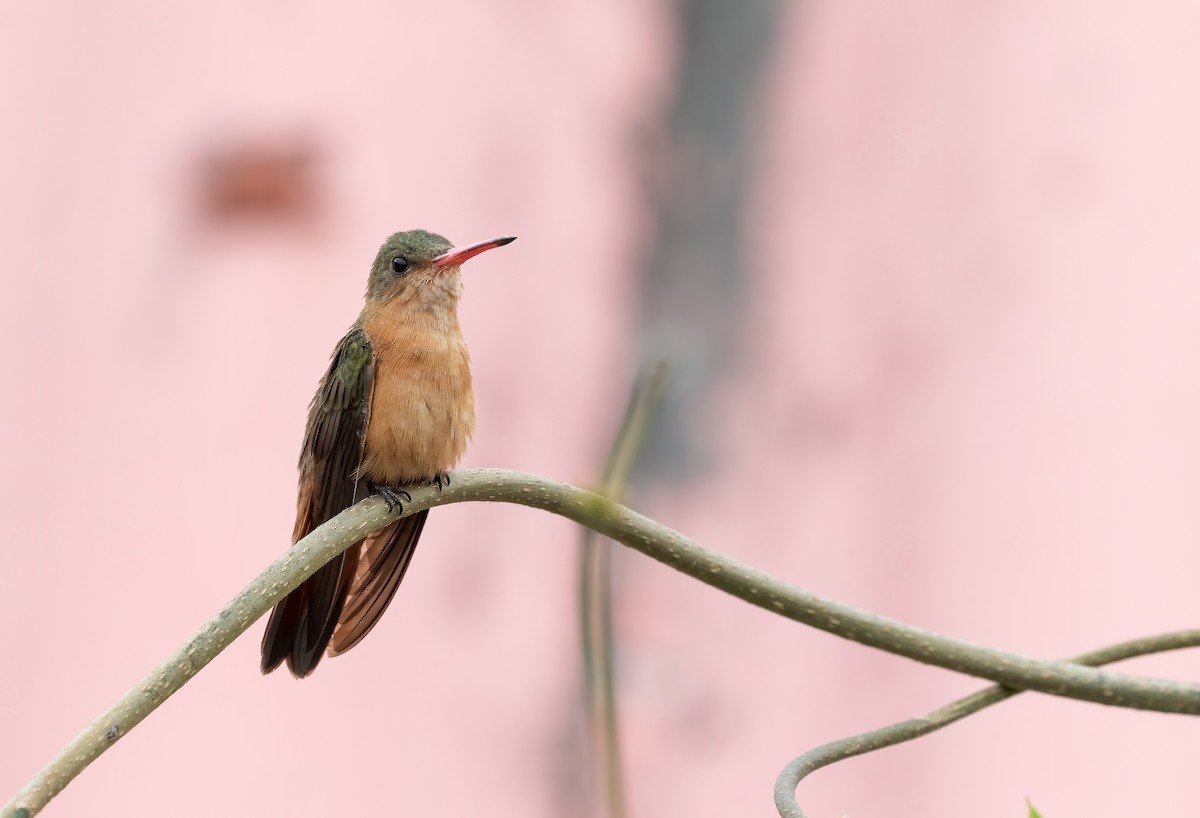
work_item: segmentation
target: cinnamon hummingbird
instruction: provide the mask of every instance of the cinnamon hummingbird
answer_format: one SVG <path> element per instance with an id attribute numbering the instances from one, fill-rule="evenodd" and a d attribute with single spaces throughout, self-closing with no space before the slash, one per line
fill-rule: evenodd
<path id="1" fill-rule="evenodd" d="M 461 292 L 460 267 L 467 259 L 515 240 L 507 236 L 457 248 L 442 236 L 419 229 L 393 234 L 382 245 L 371 268 L 362 314 L 336 347 L 311 404 L 299 464 L 298 506 L 292 543 L 371 492 L 382 494 L 392 509 L 402 501 L 403 486 L 430 481 L 441 487 L 462 455 L 475 427 L 475 405 L 468 354 L 456 314 Z M 381 617 L 408 568 L 428 512 L 422 511 L 394 522 L 347 549 L 280 601 L 271 613 L 261 646 L 261 670 L 267 674 L 284 662 L 299 679 L 311 674 L 326 651 L 332 656 L 346 652 L 361 641 Z"/>

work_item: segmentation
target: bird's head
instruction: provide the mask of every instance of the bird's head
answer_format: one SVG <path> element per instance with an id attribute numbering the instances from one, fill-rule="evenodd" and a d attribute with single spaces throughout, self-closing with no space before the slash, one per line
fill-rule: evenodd
<path id="1" fill-rule="evenodd" d="M 443 236 L 423 230 L 412 230 L 393 234 L 382 245 L 372 266 L 366 296 L 369 303 L 387 303 L 399 298 L 417 308 L 434 309 L 455 306 L 461 290 L 460 269 L 463 262 L 487 250 L 511 243 L 516 237 L 502 237 L 462 247 L 455 247 Z"/>

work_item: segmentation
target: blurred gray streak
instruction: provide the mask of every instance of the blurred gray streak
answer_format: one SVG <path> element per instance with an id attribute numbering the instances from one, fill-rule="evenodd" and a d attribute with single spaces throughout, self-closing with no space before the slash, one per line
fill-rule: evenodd
<path id="1" fill-rule="evenodd" d="M 651 213 L 650 242 L 640 274 L 641 299 L 640 354 L 643 360 L 663 358 L 672 362 L 674 376 L 665 402 L 661 433 L 648 443 L 642 464 L 661 476 L 693 473 L 710 465 L 704 441 L 713 436 L 709 397 L 715 384 L 735 360 L 744 317 L 744 205 L 755 169 L 752 156 L 756 135 L 751 119 L 775 38 L 781 5 L 777 0 L 751 0 L 733 5 L 722 0 L 682 0 L 678 6 L 680 40 L 678 78 L 658 143 L 646 153 L 645 180 Z"/>
<path id="2" fill-rule="evenodd" d="M 756 170 L 751 159 L 757 135 L 750 120 L 769 59 L 780 11 L 778 0 L 752 0 L 738 5 L 716 0 L 682 0 L 675 6 L 678 49 L 676 79 L 659 121 L 650 123 L 651 138 L 638 157 L 649 218 L 648 241 L 639 272 L 639 353 L 643 375 L 629 411 L 631 416 L 650 380 L 663 380 L 669 366 L 672 379 L 655 387 L 654 414 L 660 414 L 653 433 L 634 446 L 624 470 L 671 478 L 703 470 L 712 459 L 702 441 L 717 437 L 708 398 L 727 368 L 738 359 L 737 341 L 743 329 L 744 253 L 744 205 Z M 611 628 L 611 610 L 619 605 L 620 589 L 612 587 L 609 543 L 584 545 L 581 590 L 584 633 L 584 678 L 591 728 L 592 775 L 579 774 L 586 761 L 558 766 L 555 792 L 564 812 L 582 799 L 584 814 L 627 815 L 619 740 L 620 651 Z M 573 712 L 562 730 L 569 742 L 579 735 L 581 725 Z M 621 449 L 631 418 L 627 415 L 615 451 Z M 610 458 L 604 483 L 611 481 L 614 464 Z"/>

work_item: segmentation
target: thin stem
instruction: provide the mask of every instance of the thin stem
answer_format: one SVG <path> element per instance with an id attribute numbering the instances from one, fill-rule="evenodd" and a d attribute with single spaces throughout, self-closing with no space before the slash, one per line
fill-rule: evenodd
<path id="1" fill-rule="evenodd" d="M 992 705 L 1023 692 L 1002 686 L 993 686 L 957 700 L 926 715 L 826 744 L 805 753 L 790 762 L 778 776 L 775 787 L 775 803 L 781 818 L 806 818 L 795 798 L 795 791 L 800 781 L 812 772 L 837 762 L 921 737 Z M 1188 630 L 1139 639 L 1107 647 L 1066 660 L 1075 664 L 1095 667 L 1149 654 L 1200 646 L 1200 630 Z"/>
<path id="2" fill-rule="evenodd" d="M 625 818 L 628 813 L 625 794 L 614 671 L 614 639 L 612 621 L 611 561 L 613 544 L 585 526 L 583 533 L 580 567 L 580 604 L 585 690 L 596 780 L 604 782 L 604 811 L 612 818 Z M 603 472 L 599 493 L 610 500 L 621 502 L 624 498 L 630 474 L 661 404 L 669 372 L 666 362 L 659 361 L 637 379 L 625 415 L 615 437 Z"/>

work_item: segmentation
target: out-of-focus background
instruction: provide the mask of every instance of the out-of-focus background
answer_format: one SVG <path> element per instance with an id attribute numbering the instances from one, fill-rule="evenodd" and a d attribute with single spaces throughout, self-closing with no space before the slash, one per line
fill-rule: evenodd
<path id="1" fill-rule="evenodd" d="M 474 357 L 481 424 L 465 465 L 505 466 L 587 484 L 596 480 L 640 362 L 667 356 L 674 376 L 661 427 L 637 472 L 632 505 L 714 547 L 811 589 L 962 638 L 1047 657 L 1196 623 L 1200 566 L 1200 114 L 1200 8 L 1187 4 L 746 2 L 683 0 L 677 3 L 391 3 L 23 4 L 0 13 L 0 224 L 4 237 L 0 330 L 6 362 L 0 394 L 0 723 L 0 794 L 5 798 L 288 545 L 304 412 L 333 345 L 358 312 L 369 261 L 388 232 L 426 226 L 462 243 L 513 232 L 521 241 L 466 266 L 462 323 Z M 591 815 L 576 607 L 577 530 L 555 517 L 518 507 L 471 504 L 436 510 L 400 594 L 371 638 L 306 681 L 258 674 L 259 625 L 77 780 L 47 815 Z M 631 815 L 770 815 L 772 779 L 789 758 L 820 743 L 928 711 L 981 683 L 871 651 L 773 617 L 621 550 L 615 560 L 616 659 Z M 1193 812 L 1200 721 L 1024 696 L 918 742 L 821 771 L 799 789 L 811 815 L 1023 816 L 1028 796 L 1047 817 Z M 1184 654 L 1129 664 L 1136 671 L 1195 679 L 1200 661 Z"/>

